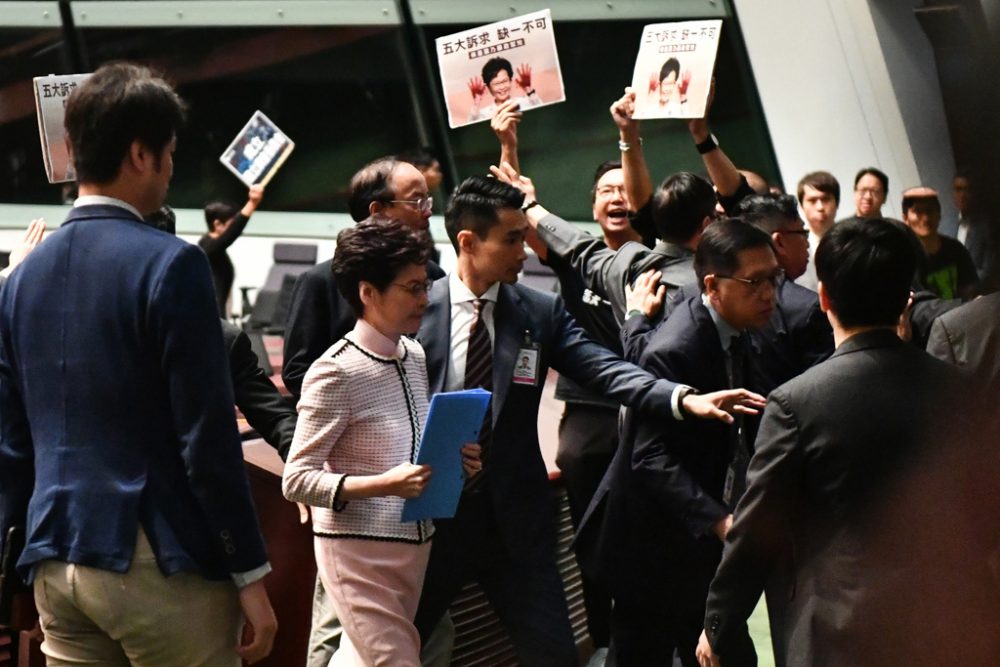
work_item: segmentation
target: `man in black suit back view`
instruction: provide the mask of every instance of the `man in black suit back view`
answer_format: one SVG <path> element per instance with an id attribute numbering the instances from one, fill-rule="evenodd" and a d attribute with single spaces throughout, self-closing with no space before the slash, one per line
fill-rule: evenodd
<path id="1" fill-rule="evenodd" d="M 708 596 L 704 632 L 697 651 L 700 665 L 757 665 L 746 623 L 767 581 L 780 568 L 789 587 L 780 625 L 785 634 L 783 662 L 792 666 L 986 664 L 998 645 L 995 616 L 983 612 L 997 609 L 996 574 L 989 574 L 989 551 L 996 550 L 997 502 L 990 497 L 987 470 L 997 470 L 996 454 L 983 445 L 986 438 L 966 439 L 967 421 L 978 413 L 970 397 L 962 395 L 962 380 L 956 370 L 898 339 L 894 328 L 907 303 L 917 255 L 902 229 L 882 221 L 840 223 L 824 236 L 816 253 L 820 301 L 832 324 L 837 348 L 832 357 L 770 393 L 748 473 L 748 488 L 735 513 L 735 519 Z"/>

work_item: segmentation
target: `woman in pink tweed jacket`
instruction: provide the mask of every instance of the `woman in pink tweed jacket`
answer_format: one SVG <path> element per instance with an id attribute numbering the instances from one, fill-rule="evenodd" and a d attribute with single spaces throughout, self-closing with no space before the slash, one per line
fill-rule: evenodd
<path id="1" fill-rule="evenodd" d="M 283 493 L 290 500 L 312 505 L 316 560 L 323 585 L 345 630 L 334 663 L 338 665 L 399 665 L 419 667 L 420 640 L 412 621 L 419 598 L 434 528 L 430 521 L 400 523 L 403 501 L 421 494 L 431 474 L 430 467 L 414 464 L 429 403 L 424 353 L 419 344 L 405 335 L 416 331 L 427 303 L 426 244 L 401 222 L 368 220 L 340 233 L 332 266 L 338 288 L 359 317 L 355 328 L 314 362 L 304 379 L 295 435 L 283 477 Z M 478 444 L 462 449 L 467 474 L 479 470 Z"/>

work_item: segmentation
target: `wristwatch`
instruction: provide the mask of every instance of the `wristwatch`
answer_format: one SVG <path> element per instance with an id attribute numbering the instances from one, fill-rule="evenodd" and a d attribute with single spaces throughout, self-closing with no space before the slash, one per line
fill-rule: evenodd
<path id="1" fill-rule="evenodd" d="M 540 204 L 537 200 L 531 200 L 530 202 L 526 201 L 526 202 L 522 204 L 521 209 L 522 212 L 526 212 L 533 207 L 534 207 Z"/>
<path id="2" fill-rule="evenodd" d="M 706 154 L 716 150 L 719 146 L 717 139 L 713 134 L 709 134 L 708 138 L 701 142 L 695 145 L 699 154 Z"/>

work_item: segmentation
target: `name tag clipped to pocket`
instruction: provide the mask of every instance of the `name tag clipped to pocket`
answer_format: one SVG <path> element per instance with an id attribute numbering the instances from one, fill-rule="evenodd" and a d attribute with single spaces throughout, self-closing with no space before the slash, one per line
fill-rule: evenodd
<path id="1" fill-rule="evenodd" d="M 517 353 L 512 379 L 513 384 L 538 386 L 540 378 L 540 345 L 531 338 L 530 332 L 526 330 L 522 343 Z"/>

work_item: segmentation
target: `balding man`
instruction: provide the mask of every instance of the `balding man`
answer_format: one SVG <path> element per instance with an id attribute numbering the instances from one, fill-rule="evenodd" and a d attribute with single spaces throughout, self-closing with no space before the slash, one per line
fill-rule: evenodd
<path id="1" fill-rule="evenodd" d="M 299 276 L 294 289 L 285 334 L 282 377 L 286 387 L 297 398 L 306 372 L 313 361 L 354 326 L 355 318 L 351 309 L 337 291 L 329 259 Z M 352 177 L 349 204 L 350 215 L 357 222 L 377 214 L 400 220 L 415 230 L 427 232 L 433 203 L 423 174 L 413 164 L 385 156 L 365 165 Z M 432 260 L 427 266 L 429 279 L 443 278 L 444 272 Z"/>

